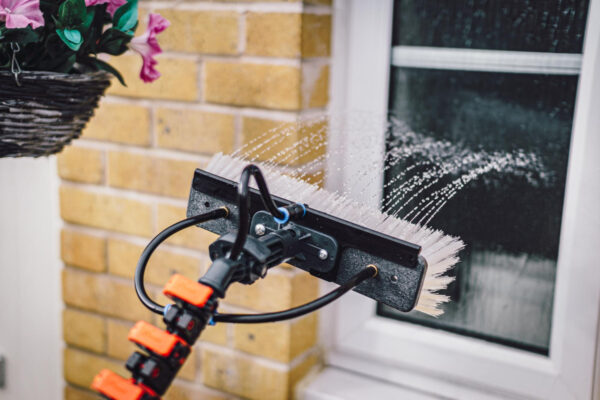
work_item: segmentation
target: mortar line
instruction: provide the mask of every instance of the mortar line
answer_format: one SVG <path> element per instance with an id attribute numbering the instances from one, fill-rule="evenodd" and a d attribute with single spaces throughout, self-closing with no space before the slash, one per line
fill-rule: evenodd
<path id="1" fill-rule="evenodd" d="M 240 13 L 248 11 L 266 13 L 301 13 L 303 8 L 301 2 L 293 3 L 287 3 L 279 2 L 273 3 L 269 2 L 249 3 L 229 3 L 225 4 L 214 2 L 188 2 L 182 1 L 175 4 L 176 9 L 188 11 L 231 11 Z M 151 1 L 144 3 L 156 9 L 169 8 L 173 8 L 173 3 L 162 1 Z M 314 12 L 331 13 L 331 9 L 327 7 L 315 6 Z"/>
<path id="2" fill-rule="evenodd" d="M 182 150 L 157 147 L 141 147 L 133 145 L 115 142 L 106 142 L 102 140 L 82 138 L 75 147 L 111 151 L 126 151 L 136 155 L 149 156 L 163 158 L 175 161 L 187 161 L 199 163 L 199 167 L 204 164 L 208 163 L 214 153 L 198 153 Z"/>
<path id="3" fill-rule="evenodd" d="M 241 55 L 245 54 L 247 43 L 247 11 L 239 13 L 238 22 L 238 54 Z"/>
<path id="4" fill-rule="evenodd" d="M 87 183 L 67 181 L 63 181 L 61 185 L 63 187 L 79 189 L 83 189 L 90 193 L 120 197 L 120 198 L 142 202 L 148 204 L 152 204 L 152 202 L 158 202 L 165 205 L 171 205 L 179 207 L 183 207 L 187 206 L 187 200 L 171 197 L 162 197 L 159 195 L 148 193 L 139 192 L 131 189 L 127 189 L 110 186 L 105 187 Z"/>
<path id="5" fill-rule="evenodd" d="M 272 57 L 249 55 L 244 54 L 238 55 L 221 55 L 203 54 L 199 56 L 206 61 L 219 62 L 240 63 L 270 66 L 286 66 L 298 68 L 301 66 L 301 59 L 298 57 L 292 57 L 288 58 L 282 57 Z M 177 56 L 181 56 L 181 53 L 169 53 Z"/>
<path id="6" fill-rule="evenodd" d="M 111 104 L 124 104 L 151 107 L 154 103 L 159 103 L 159 107 L 186 109 L 225 114 L 232 114 L 238 112 L 248 116 L 255 116 L 267 119 L 278 119 L 286 121 L 294 121 L 300 111 L 300 113 L 319 111 L 322 109 L 294 110 L 284 110 L 261 108 L 246 106 L 237 106 L 225 104 L 211 103 L 193 103 L 186 101 L 181 101 L 165 99 L 148 99 L 127 97 L 123 96 L 111 95 L 107 97 L 102 101 Z"/>
<path id="7" fill-rule="evenodd" d="M 70 231 L 108 240 L 113 239 L 126 242 L 137 246 L 144 247 L 148 244 L 148 238 L 99 228 L 83 225 L 78 225 L 64 220 L 65 225 L 64 229 Z M 160 245 L 160 249 L 168 251 L 172 253 L 196 258 L 201 261 L 205 261 L 208 257 L 208 252 L 203 250 L 190 248 L 172 244 L 172 243 L 165 242 Z"/>
<path id="8" fill-rule="evenodd" d="M 242 115 L 238 114 L 236 114 L 234 118 L 234 150 L 239 150 L 242 145 L 242 141 L 243 121 Z"/>
<path id="9" fill-rule="evenodd" d="M 201 347 L 211 350 L 218 351 L 222 353 L 225 353 L 230 356 L 239 357 L 247 360 L 251 360 L 266 367 L 284 372 L 289 372 L 291 369 L 289 364 L 264 357 L 244 352 L 243 351 L 218 345 L 208 342 L 202 342 Z"/>

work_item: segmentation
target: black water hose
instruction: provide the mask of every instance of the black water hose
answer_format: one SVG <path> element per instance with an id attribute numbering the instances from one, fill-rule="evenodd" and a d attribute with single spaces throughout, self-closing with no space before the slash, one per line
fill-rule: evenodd
<path id="1" fill-rule="evenodd" d="M 249 206 L 249 197 L 248 197 L 250 177 L 254 176 L 256 182 L 265 208 L 276 218 L 283 219 L 285 215 L 278 209 L 270 194 L 265 180 L 259 168 L 253 164 L 249 164 L 243 169 L 238 186 L 239 225 L 237 235 L 230 252 L 228 258 L 235 261 L 240 255 L 247 238 L 250 223 Z"/>
<path id="2" fill-rule="evenodd" d="M 353 276 L 344 284 L 323 296 L 303 305 L 283 311 L 259 314 L 216 314 L 212 317 L 214 322 L 244 323 L 261 323 L 281 321 L 298 317 L 316 310 L 332 302 L 364 281 L 377 275 L 377 267 L 370 265 Z M 225 206 L 178 222 L 166 228 L 151 240 L 142 253 L 139 259 L 134 276 L 135 289 L 138 297 L 145 307 L 158 314 L 162 315 L 165 308 L 151 299 L 146 292 L 144 282 L 144 275 L 149 259 L 157 247 L 172 235 L 186 228 L 215 219 L 227 217 L 230 212 Z M 240 255 L 248 235 L 249 225 L 249 201 L 248 194 L 250 177 L 254 176 L 264 205 L 275 218 L 284 219 L 284 213 L 278 209 L 270 194 L 263 175 L 257 166 L 250 164 L 243 169 L 238 187 L 239 213 L 239 225 L 237 234 L 228 258 L 235 261 Z"/>
<path id="3" fill-rule="evenodd" d="M 282 311 L 259 314 L 216 314 L 212 317 L 214 322 L 240 323 L 259 323 L 276 322 L 299 317 L 314 311 L 332 302 L 363 282 L 368 279 L 376 276 L 378 271 L 374 265 L 370 265 L 350 278 L 347 282 L 325 295 L 310 302 L 297 307 Z"/>
<path id="4" fill-rule="evenodd" d="M 229 216 L 229 209 L 222 207 L 200 215 L 194 216 L 178 222 L 166 228 L 153 238 L 146 247 L 139 258 L 136 268 L 134 279 L 136 293 L 141 302 L 151 311 L 163 315 L 164 307 L 152 300 L 148 295 L 145 289 L 144 280 L 145 269 L 151 256 L 157 247 L 168 238 L 174 234 L 184 229 L 197 224 Z"/>

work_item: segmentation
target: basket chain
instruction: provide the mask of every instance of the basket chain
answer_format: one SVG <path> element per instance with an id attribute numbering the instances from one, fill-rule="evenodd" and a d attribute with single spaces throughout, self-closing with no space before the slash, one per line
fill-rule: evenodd
<path id="1" fill-rule="evenodd" d="M 15 42 L 11 42 L 10 45 L 12 52 L 11 67 L 11 71 L 14 76 L 15 82 L 19 88 L 21 85 L 19 79 L 19 75 L 20 75 L 22 71 L 16 56 L 19 51 L 20 53 L 20 48 L 19 44 Z"/>

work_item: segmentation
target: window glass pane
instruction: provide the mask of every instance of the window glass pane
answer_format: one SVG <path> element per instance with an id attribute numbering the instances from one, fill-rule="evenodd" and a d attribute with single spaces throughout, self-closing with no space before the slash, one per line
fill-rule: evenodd
<path id="1" fill-rule="evenodd" d="M 445 163 L 454 163 L 442 173 L 442 178 L 418 196 L 423 198 L 478 167 L 499 160 L 496 166 L 472 181 L 447 202 L 430 224 L 452 235 L 459 235 L 467 244 L 456 272 L 456 280 L 447 291 L 454 300 L 445 306 L 446 313 L 437 319 L 416 313 L 402 314 L 380 305 L 379 314 L 405 319 L 542 353 L 548 353 L 557 254 L 571 130 L 578 77 L 570 76 L 434 70 L 393 67 L 391 76 L 390 109 L 396 121 L 392 136 L 388 140 L 388 147 L 407 148 L 411 145 L 421 145 L 420 149 L 391 167 L 389 160 L 384 194 L 389 195 L 410 178 L 437 169 Z M 395 212 L 402 204 L 386 203 L 388 211 Z M 403 216 L 412 208 L 408 207 L 398 215 Z M 504 163 L 506 156 L 513 161 Z"/>
<path id="2" fill-rule="evenodd" d="M 581 53 L 589 0 L 452 0 L 440 2 L 439 0 L 397 0 L 395 4 L 393 45 L 423 46 L 546 52 Z"/>

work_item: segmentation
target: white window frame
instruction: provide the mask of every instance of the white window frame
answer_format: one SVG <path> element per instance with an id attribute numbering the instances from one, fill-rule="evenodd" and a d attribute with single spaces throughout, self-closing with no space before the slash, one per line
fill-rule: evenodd
<path id="1" fill-rule="evenodd" d="M 591 0 L 582 58 L 568 57 L 557 65 L 557 73 L 565 72 L 560 68 L 581 68 L 574 118 L 562 221 L 554 300 L 550 350 L 548 357 L 456 334 L 377 316 L 374 302 L 355 293 L 349 294 L 336 305 L 324 311 L 321 320 L 321 337 L 326 349 L 326 363 L 332 368 L 372 377 L 373 392 L 385 381 L 424 392 L 451 398 L 505 398 L 586 399 L 596 395 L 594 366 L 597 358 L 598 326 L 600 306 L 600 161 L 600 24 L 591 21 L 600 21 L 600 0 Z M 338 115 L 356 110 L 385 115 L 388 106 L 389 74 L 391 55 L 392 0 L 365 1 L 359 0 L 340 0 L 334 2 L 334 25 L 331 100 L 331 112 Z M 344 167 L 337 175 L 328 176 L 329 182 L 339 182 L 370 165 L 375 174 L 370 182 L 372 187 L 359 189 L 355 195 L 381 190 L 383 168 L 373 169 L 372 164 L 378 162 L 378 151 L 366 151 L 361 159 L 340 160 Z M 337 142 L 352 142 L 352 131 L 330 137 L 331 147 L 338 149 Z M 380 151 L 384 147 L 383 134 L 374 145 Z M 310 398 L 320 398 L 311 392 Z"/>

